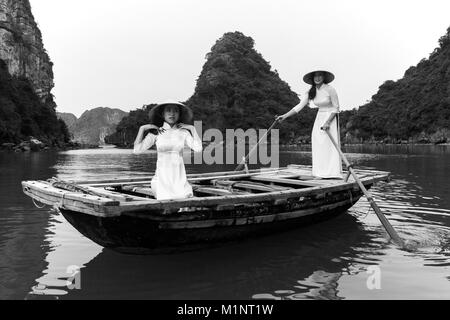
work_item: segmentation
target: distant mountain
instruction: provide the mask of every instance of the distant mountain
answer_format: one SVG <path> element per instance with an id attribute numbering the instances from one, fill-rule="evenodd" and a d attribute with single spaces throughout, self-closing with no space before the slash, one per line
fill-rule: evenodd
<path id="1" fill-rule="evenodd" d="M 100 145 L 105 144 L 105 137 L 115 131 L 117 125 L 127 113 L 119 109 L 115 109 L 101 107 L 86 111 L 85 111 L 78 120 L 73 114 L 67 113 L 59 113 L 58 117 L 64 121 L 69 129 L 73 141 L 81 144 L 90 145 Z"/>
<path id="2" fill-rule="evenodd" d="M 224 34 L 214 45 L 206 56 L 206 60 L 196 84 L 195 93 L 185 102 L 194 112 L 194 119 L 203 121 L 203 129 L 216 128 L 223 132 L 228 128 L 232 129 L 241 128 L 245 130 L 250 128 L 261 129 L 267 129 L 273 122 L 276 115 L 280 115 L 288 111 L 300 101 L 296 93 L 292 91 L 287 83 L 280 79 L 278 74 L 254 47 L 254 40 L 239 32 L 230 32 Z M 148 122 L 147 114 L 151 104 L 130 112 L 129 117 L 125 117 L 117 127 L 116 133 L 107 138 L 107 142 L 125 146 L 131 146 L 136 136 L 139 126 Z M 293 117 L 284 122 L 280 131 L 280 141 L 285 142 L 297 140 L 310 140 L 310 133 L 314 122 L 315 112 L 307 106 L 300 117 Z"/>
<path id="3" fill-rule="evenodd" d="M 254 47 L 254 40 L 239 32 L 227 32 L 214 45 L 206 56 L 207 60 L 204 65 L 197 81 L 194 95 L 186 102 L 194 110 L 195 118 L 203 121 L 204 129 L 211 128 L 217 128 L 223 130 L 227 128 L 254 128 L 258 129 L 268 128 L 274 120 L 276 115 L 280 115 L 288 111 L 300 101 L 296 93 L 292 91 L 287 83 L 279 78 L 278 74 Z M 302 112 L 301 117 L 293 117 L 284 122 L 280 131 L 280 138 L 281 142 L 287 142 L 300 136 L 309 136 L 314 122 L 315 112 L 307 107 Z"/>
<path id="4" fill-rule="evenodd" d="M 69 130 L 70 131 L 73 127 L 75 124 L 77 120 L 77 118 L 74 114 L 68 113 L 63 113 L 57 112 L 57 117 L 62 120 L 63 120 Z"/>
<path id="5" fill-rule="evenodd" d="M 410 67 L 405 73 L 402 79 L 396 81 L 388 80 L 381 85 L 378 91 L 372 98 L 370 102 L 356 110 L 348 111 L 343 114 L 344 118 L 343 129 L 347 142 L 368 141 L 401 142 L 400 141 L 437 143 L 444 142 L 450 142 L 450 27 L 447 32 L 439 41 L 439 47 L 434 50 L 427 59 L 423 59 L 415 66 Z"/>
<path id="6" fill-rule="evenodd" d="M 106 137 L 105 138 L 105 142 L 109 144 L 113 144 L 122 147 L 131 147 L 135 139 L 140 126 L 149 123 L 148 112 L 155 104 L 150 104 L 148 105 L 144 105 L 142 108 L 134 110 L 124 117 L 116 127 L 115 131 Z"/>
<path id="7" fill-rule="evenodd" d="M 227 128 L 267 128 L 273 122 L 275 115 L 283 114 L 299 102 L 299 98 L 271 67 L 269 63 L 254 48 L 254 40 L 237 31 L 224 34 L 214 45 L 206 56 L 206 60 L 196 84 L 195 92 L 186 102 L 194 111 L 194 119 L 203 121 L 204 129 L 215 128 L 223 130 Z M 368 104 L 362 106 L 358 109 L 341 112 L 340 119 L 342 141 L 349 143 L 354 142 L 429 142 L 450 142 L 450 27 L 439 41 L 439 47 L 435 49 L 428 59 L 423 59 L 417 66 L 409 68 L 402 79 L 395 81 L 386 81 Z M 309 142 L 316 111 L 306 107 L 299 117 L 292 117 L 283 123 L 280 129 L 280 139 L 281 143 L 292 142 Z M 129 117 L 125 117 L 117 127 L 117 132 L 107 138 L 109 142 L 131 147 L 140 124 L 146 124 L 149 105 L 142 108 L 131 112 Z"/>

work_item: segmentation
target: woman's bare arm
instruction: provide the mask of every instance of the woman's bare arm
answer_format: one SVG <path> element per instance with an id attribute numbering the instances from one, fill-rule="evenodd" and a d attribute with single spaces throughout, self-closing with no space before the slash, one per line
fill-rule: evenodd
<path id="1" fill-rule="evenodd" d="M 138 133 L 134 142 L 134 148 L 133 153 L 141 153 L 146 150 L 150 148 L 155 142 L 156 140 L 156 136 L 150 133 L 143 139 L 144 134 L 146 130 L 153 129 L 158 129 L 156 125 L 151 124 L 147 124 L 140 127 Z"/>
<path id="2" fill-rule="evenodd" d="M 280 121 L 280 122 L 295 114 L 296 114 L 305 107 L 308 103 L 308 99 L 306 98 L 299 103 L 286 113 L 280 116 L 276 117 L 276 120 Z"/>

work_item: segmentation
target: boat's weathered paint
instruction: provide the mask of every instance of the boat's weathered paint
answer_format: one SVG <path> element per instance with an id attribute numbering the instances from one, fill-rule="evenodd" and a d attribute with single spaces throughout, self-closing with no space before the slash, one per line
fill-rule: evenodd
<path id="1" fill-rule="evenodd" d="M 162 252 L 187 249 L 194 247 L 209 245 L 213 243 L 236 240 L 258 235 L 267 234 L 325 220 L 346 212 L 362 195 L 360 191 L 348 190 L 334 193 L 322 198 L 301 199 L 292 199 L 283 204 L 275 205 L 252 205 L 221 211 L 204 210 L 199 212 L 190 212 L 185 214 L 186 219 L 182 219 L 183 215 L 177 215 L 177 221 L 173 215 L 167 215 L 167 219 L 158 214 L 138 212 L 133 212 L 117 217 L 98 217 L 68 210 L 60 209 L 65 218 L 78 230 L 87 237 L 102 246 L 114 249 L 123 252 Z"/>

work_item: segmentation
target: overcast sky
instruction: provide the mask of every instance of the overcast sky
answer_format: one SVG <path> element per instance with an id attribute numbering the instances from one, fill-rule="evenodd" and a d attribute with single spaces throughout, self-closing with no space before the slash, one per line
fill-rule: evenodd
<path id="1" fill-rule="evenodd" d="M 255 47 L 296 93 L 303 94 L 309 87 L 300 80 L 303 74 L 318 67 L 329 69 L 337 76 L 333 84 L 337 90 L 343 110 L 360 106 L 370 99 L 384 81 L 400 79 L 407 68 L 425 58 L 438 46 L 438 41 L 450 25 L 450 0 L 308 0 L 253 0 L 30 0 L 33 13 L 43 35 L 44 45 L 53 61 L 55 86 L 52 92 L 55 96 L 58 112 L 70 112 L 79 117 L 83 111 L 97 107 L 119 108 L 126 111 L 170 98 L 184 101 L 192 95 L 206 55 L 214 44 L 225 32 L 240 31 L 255 40 Z"/>

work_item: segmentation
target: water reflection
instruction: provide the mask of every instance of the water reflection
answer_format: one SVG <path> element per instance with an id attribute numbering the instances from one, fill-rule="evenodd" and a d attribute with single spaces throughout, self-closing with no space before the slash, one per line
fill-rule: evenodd
<path id="1" fill-rule="evenodd" d="M 47 209 L 37 209 L 27 197 L 23 194 L 20 181 L 25 180 L 43 179 L 56 173 L 52 167 L 55 162 L 56 153 L 26 153 L 0 152 L 0 208 L 0 299 L 23 299 L 36 279 L 46 267 L 45 257 L 46 247 L 45 236 L 48 223 L 48 216 Z"/>
<path id="2" fill-rule="evenodd" d="M 25 299 L 35 299 L 39 296 L 47 296 L 59 297 L 67 294 L 70 286 L 73 282 L 71 278 L 74 268 L 81 268 L 101 252 L 102 248 L 80 234 L 57 213 L 56 210 L 51 210 L 51 216 L 49 225 L 47 228 L 47 233 L 46 240 L 49 244 L 45 259 L 47 266 L 42 276 L 36 279 L 36 285 L 32 287 L 30 292 Z"/>
<path id="3" fill-rule="evenodd" d="M 360 252 L 356 253 L 355 248 L 364 247 L 366 253 L 378 248 L 370 239 L 371 232 L 364 232 L 361 226 L 353 216 L 345 215 L 333 220 L 322 224 L 276 235 L 229 244 L 199 251 L 165 255 L 146 256 L 124 255 L 108 250 L 103 250 L 92 259 L 92 254 L 83 250 L 75 254 L 75 248 L 65 247 L 56 247 L 52 257 L 64 257 L 64 254 L 55 254 L 59 250 L 64 250 L 67 257 L 73 258 L 60 261 L 64 264 L 69 262 L 83 263 L 81 271 L 81 290 L 70 290 L 67 295 L 60 297 L 66 299 L 75 299 L 85 297 L 115 299 L 129 298 L 162 299 L 225 299 L 231 297 L 239 299 L 248 299 L 254 297 L 256 291 L 272 288 L 275 292 L 281 288 L 295 284 L 301 279 L 313 276 L 309 282 L 317 284 L 327 279 L 317 270 L 325 270 L 330 273 L 341 272 L 349 267 L 349 261 L 341 258 L 344 256 L 365 255 Z M 317 290 L 314 297 L 331 296 L 333 285 L 328 284 L 332 277 L 326 281 L 326 286 L 329 290 Z M 48 255 L 49 268 L 56 269 L 57 264 Z M 328 248 L 321 256 L 316 254 L 321 248 Z M 297 293 L 302 291 L 297 283 Z"/>
<path id="4" fill-rule="evenodd" d="M 361 168 L 375 168 L 392 172 L 393 180 L 389 183 L 381 183 L 371 190 L 377 202 L 402 237 L 418 243 L 418 250 L 411 252 L 401 251 L 387 241 L 387 235 L 365 199 L 361 199 L 347 214 L 317 225 L 259 238 L 224 245 L 199 251 L 168 255 L 142 256 L 124 255 L 102 248 L 84 237 L 53 210 L 34 208 L 29 198 L 22 194 L 20 180 L 45 179 L 52 177 L 78 180 L 149 175 L 155 168 L 156 154 L 152 153 L 141 156 L 132 155 L 130 150 L 111 149 L 103 150 L 81 150 L 59 153 L 0 154 L 1 174 L 0 187 L 11 192 L 0 195 L 0 298 L 35 299 L 54 298 L 67 299 L 122 298 L 153 299 L 343 299 L 450 298 L 449 268 L 450 264 L 450 183 L 447 176 L 450 171 L 450 147 L 444 148 L 429 146 L 404 150 L 402 145 L 392 148 L 378 147 L 347 147 L 349 159 Z M 310 151 L 290 148 L 280 155 L 280 166 L 291 163 L 310 164 Z M 367 284 L 368 266 L 379 266 L 382 274 L 381 290 L 369 290 Z M 66 269 L 71 266 L 80 266 L 81 289 L 70 290 L 67 286 L 70 275 Z M 201 166 L 188 165 L 186 170 L 193 172 L 231 170 L 234 166 Z"/>

